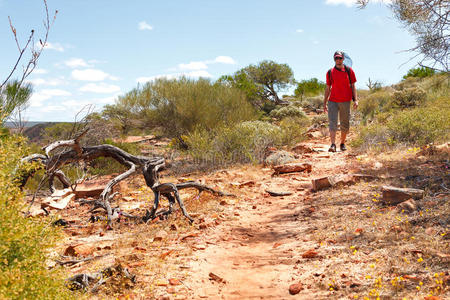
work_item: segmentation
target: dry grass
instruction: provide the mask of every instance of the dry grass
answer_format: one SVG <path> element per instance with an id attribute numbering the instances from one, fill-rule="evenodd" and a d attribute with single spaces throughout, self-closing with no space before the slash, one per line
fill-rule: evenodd
<path id="1" fill-rule="evenodd" d="M 450 186 L 448 156 L 438 156 L 419 159 L 412 153 L 403 154 L 402 158 L 396 153 L 377 158 L 383 167 L 378 170 L 370 169 L 375 161 L 369 156 L 362 160 L 362 165 L 366 172 L 386 178 L 370 183 L 360 183 L 354 186 L 328 190 L 315 194 L 312 202 L 324 213 L 319 217 L 311 219 L 317 228 L 312 237 L 322 245 L 327 244 L 330 251 L 329 263 L 324 274 L 327 280 L 317 283 L 320 288 L 333 290 L 333 298 L 387 299 L 404 297 L 408 299 L 434 295 L 448 296 L 449 290 L 448 284 L 449 250 L 449 228 L 450 204 L 448 200 L 448 191 L 440 185 Z M 428 194 L 421 200 L 417 201 L 418 209 L 410 214 L 397 208 L 383 206 L 381 199 L 381 185 L 391 185 L 424 188 Z M 416 174 L 430 179 L 428 182 L 412 182 Z"/>

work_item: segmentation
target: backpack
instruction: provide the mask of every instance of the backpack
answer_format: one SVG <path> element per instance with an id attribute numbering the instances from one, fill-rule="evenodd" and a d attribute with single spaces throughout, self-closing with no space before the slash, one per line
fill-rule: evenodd
<path id="1" fill-rule="evenodd" d="M 352 84 L 351 81 L 350 68 L 346 65 L 344 63 L 344 68 L 346 73 L 347 73 L 349 80 L 350 85 Z M 327 73 L 327 77 L 328 77 L 331 83 L 332 83 L 332 69 L 329 69 Z M 352 91 L 352 99 L 354 102 L 353 89 Z"/>

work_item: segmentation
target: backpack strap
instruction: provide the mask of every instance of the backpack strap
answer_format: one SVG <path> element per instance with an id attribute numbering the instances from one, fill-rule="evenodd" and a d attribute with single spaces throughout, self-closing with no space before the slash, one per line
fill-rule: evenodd
<path id="1" fill-rule="evenodd" d="M 344 67 L 349 79 L 350 85 L 350 86 L 352 85 L 350 72 L 350 68 L 348 66 L 344 64 Z M 352 90 L 352 100 L 355 101 L 355 99 L 353 93 L 353 88 Z"/>
<path id="2" fill-rule="evenodd" d="M 329 69 L 327 73 L 327 76 L 331 84 L 332 84 L 332 74 L 331 76 L 332 72 L 332 69 Z"/>

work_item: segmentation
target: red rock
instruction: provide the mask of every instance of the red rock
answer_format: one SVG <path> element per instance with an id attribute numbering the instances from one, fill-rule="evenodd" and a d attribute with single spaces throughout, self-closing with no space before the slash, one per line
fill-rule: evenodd
<path id="1" fill-rule="evenodd" d="M 301 282 L 294 284 L 290 285 L 289 289 L 289 293 L 292 295 L 296 295 L 297 294 L 305 288 L 303 286 Z"/>
<path id="2" fill-rule="evenodd" d="M 407 200 L 411 198 L 417 199 L 421 199 L 422 198 L 424 194 L 424 190 L 409 188 L 399 188 L 391 186 L 383 186 L 382 189 L 382 199 L 385 204 L 392 205 L 396 205 Z"/>
<path id="3" fill-rule="evenodd" d="M 312 250 L 309 250 L 302 254 L 302 258 L 313 258 L 318 256 L 318 252 L 315 251 L 311 249 Z"/>
<path id="4" fill-rule="evenodd" d="M 226 283 L 226 280 L 219 276 L 211 272 L 209 274 L 209 279 L 220 283 Z"/>
<path id="5" fill-rule="evenodd" d="M 199 229 L 203 229 L 203 230 L 208 228 L 208 225 L 204 223 L 203 223 L 199 225 Z"/>
<path id="6" fill-rule="evenodd" d="M 173 278 L 169 279 L 169 284 L 172 285 L 180 285 L 181 283 L 182 282 L 178 279 Z"/>
<path id="7" fill-rule="evenodd" d="M 64 253 L 64 255 L 69 256 L 87 256 L 92 255 L 95 250 L 95 248 L 93 245 L 85 244 L 81 244 L 73 246 L 71 245 L 67 247 Z"/>
<path id="8" fill-rule="evenodd" d="M 165 252 L 160 255 L 160 258 L 163 259 L 167 257 L 169 255 L 174 252 L 174 250 L 170 250 L 166 252 Z"/>
<path id="9" fill-rule="evenodd" d="M 296 144 L 291 150 L 292 151 L 299 154 L 310 153 L 316 152 L 312 148 L 303 144 L 299 143 L 300 144 Z"/>
<path id="10" fill-rule="evenodd" d="M 182 237 L 181 238 L 180 240 L 182 241 L 189 238 L 198 237 L 199 235 L 198 231 L 197 233 L 191 233 L 186 235 Z"/>
<path id="11" fill-rule="evenodd" d="M 435 296 L 425 296 L 424 299 L 427 300 L 442 300 L 442 298 Z"/>
<path id="12" fill-rule="evenodd" d="M 404 210 L 408 212 L 412 212 L 416 210 L 417 210 L 417 206 L 416 202 L 412 199 L 409 199 L 409 200 L 401 202 L 401 203 L 397 205 L 397 208 L 401 210 Z"/>
<path id="13" fill-rule="evenodd" d="M 280 242 L 276 242 L 273 246 L 273 248 L 276 248 L 282 245 L 282 243 Z"/>
<path id="14" fill-rule="evenodd" d="M 427 229 L 426 227 L 425 233 L 428 235 L 435 235 L 437 233 L 436 229 L 432 227 L 428 227 Z"/>
<path id="15" fill-rule="evenodd" d="M 168 235 L 166 231 L 162 230 L 161 230 L 159 231 L 155 234 L 155 235 L 153 239 L 153 241 L 161 241 L 166 238 L 167 238 Z"/>
<path id="16" fill-rule="evenodd" d="M 138 246 L 134 247 L 134 250 L 142 252 L 146 252 L 147 250 L 148 249 L 141 247 Z"/>
<path id="17" fill-rule="evenodd" d="M 274 174 L 290 173 L 295 172 L 301 172 L 305 171 L 309 173 L 312 171 L 312 165 L 307 163 L 286 163 L 288 164 L 278 165 L 273 167 L 274 171 Z"/>
<path id="18" fill-rule="evenodd" d="M 98 197 L 103 191 L 106 185 L 108 184 L 109 180 L 107 179 L 100 179 L 98 180 L 86 181 L 86 182 L 78 184 L 74 192 L 77 198 L 96 197 Z"/>
<path id="19" fill-rule="evenodd" d="M 146 265 L 146 262 L 142 261 L 136 261 L 138 262 L 134 262 L 128 263 L 128 267 L 133 268 L 134 268 Z"/>
<path id="20" fill-rule="evenodd" d="M 239 187 L 249 186 L 253 186 L 255 185 L 255 181 L 251 180 L 252 181 L 247 181 L 239 184 Z"/>
<path id="21" fill-rule="evenodd" d="M 421 279 L 415 276 L 407 275 L 403 275 L 402 277 L 409 280 L 417 282 L 421 281 Z"/>

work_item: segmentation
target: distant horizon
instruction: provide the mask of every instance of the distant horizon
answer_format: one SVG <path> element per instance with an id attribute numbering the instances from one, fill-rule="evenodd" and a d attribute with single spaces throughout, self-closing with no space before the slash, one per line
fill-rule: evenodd
<path id="1" fill-rule="evenodd" d="M 74 123 L 73 121 L 69 122 L 65 121 L 22 121 L 23 124 L 25 124 L 24 128 L 25 127 L 32 127 L 38 124 L 53 123 Z M 15 128 L 14 124 L 18 122 L 6 121 L 4 124 L 6 128 Z M 28 126 L 26 125 L 31 124 Z"/>

